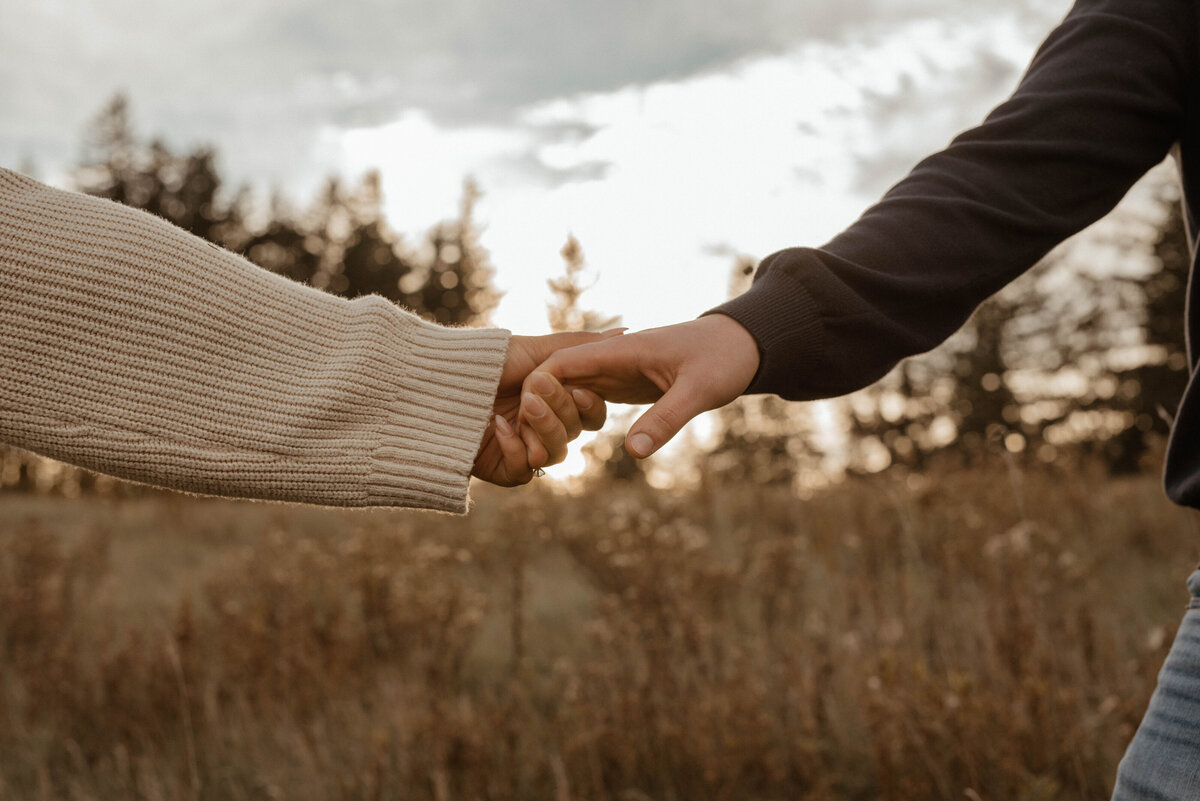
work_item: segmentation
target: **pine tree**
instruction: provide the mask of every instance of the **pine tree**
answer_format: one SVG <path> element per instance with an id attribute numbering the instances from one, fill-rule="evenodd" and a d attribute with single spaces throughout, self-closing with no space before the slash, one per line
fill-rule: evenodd
<path id="1" fill-rule="evenodd" d="M 441 223 L 432 229 L 427 238 L 425 250 L 429 255 L 427 263 L 420 267 L 421 282 L 415 290 L 403 295 L 405 304 L 439 323 L 457 325 L 485 323 L 501 297 L 493 285 L 494 270 L 488 253 L 480 243 L 478 226 L 474 218 L 474 211 L 481 192 L 474 180 L 467 180 L 464 184 L 458 219 Z"/>
<path id="2" fill-rule="evenodd" d="M 556 332 L 571 331 L 602 331 L 618 326 L 620 316 L 608 316 L 592 310 L 580 309 L 580 298 L 594 283 L 585 285 L 583 280 L 586 263 L 581 245 L 572 233 L 560 251 L 564 264 L 564 275 L 547 281 L 553 299 L 548 305 L 548 316 L 551 329 Z"/>

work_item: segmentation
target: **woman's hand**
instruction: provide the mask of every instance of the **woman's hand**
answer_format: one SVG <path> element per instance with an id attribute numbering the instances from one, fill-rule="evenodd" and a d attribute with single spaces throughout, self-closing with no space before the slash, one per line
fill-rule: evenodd
<path id="1" fill-rule="evenodd" d="M 560 462 L 565 458 L 568 442 L 577 437 L 581 430 L 598 430 L 606 420 L 606 409 L 603 399 L 583 388 L 569 392 L 551 375 L 531 372 L 558 349 L 599 341 L 622 332 L 618 330 L 601 334 L 574 332 L 535 337 L 513 336 L 510 340 L 494 406 L 494 415 L 486 430 L 471 475 L 501 486 L 516 486 L 529 482 L 538 468 Z"/>
<path id="2" fill-rule="evenodd" d="M 644 458 L 655 452 L 697 414 L 728 404 L 746 390 L 758 370 L 760 355 L 755 338 L 740 324 L 726 315 L 715 314 L 685 323 L 653 329 L 556 351 L 532 374 L 548 373 L 573 390 L 588 390 L 611 402 L 636 404 L 651 403 L 655 404 L 635 422 L 626 436 L 626 449 L 635 457 Z M 522 408 L 523 420 L 528 409 Z"/>

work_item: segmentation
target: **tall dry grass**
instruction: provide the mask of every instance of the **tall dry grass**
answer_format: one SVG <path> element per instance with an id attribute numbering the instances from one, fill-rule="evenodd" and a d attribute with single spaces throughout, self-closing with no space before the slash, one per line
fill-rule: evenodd
<path id="1" fill-rule="evenodd" d="M 1186 600 L 1182 582 L 1200 555 L 1193 517 L 1163 501 L 1157 479 L 1007 470 L 999 466 L 929 478 L 859 480 L 810 501 L 750 486 L 709 487 L 683 496 L 606 486 L 576 499 L 537 489 L 509 494 L 485 493 L 468 519 L 405 513 L 356 513 L 154 496 L 117 502 L 0 496 L 0 798 L 11 799 L 681 799 L 1106 799 L 1117 761 L 1135 727 Z"/>

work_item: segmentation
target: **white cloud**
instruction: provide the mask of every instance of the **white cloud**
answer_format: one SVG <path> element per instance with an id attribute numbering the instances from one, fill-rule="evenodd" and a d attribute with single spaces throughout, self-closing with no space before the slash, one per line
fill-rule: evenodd
<path id="1" fill-rule="evenodd" d="M 417 229 L 452 210 L 462 175 L 475 175 L 487 192 L 479 210 L 487 226 L 484 239 L 501 271 L 499 281 L 508 293 L 499 310 L 498 321 L 519 331 L 544 328 L 545 280 L 562 270 L 557 252 L 569 232 L 578 236 L 600 281 L 584 300 L 603 311 L 623 314 L 630 326 L 643 327 L 686 319 L 723 300 L 734 251 L 760 256 L 792 244 L 820 244 L 849 222 L 920 156 L 937 149 L 1006 95 L 1036 44 L 1024 31 L 1017 15 L 1002 15 L 983 27 L 919 21 L 896 27 L 891 33 L 836 43 L 815 41 L 780 55 L 744 59 L 735 68 L 680 80 L 560 98 L 527 106 L 508 125 L 440 126 L 427 114 L 407 113 L 396 123 L 344 134 L 342 164 L 355 170 L 375 163 L 383 169 L 391 217 Z"/>
<path id="2" fill-rule="evenodd" d="M 965 0 L 848 0 L 811 3 L 769 0 L 738 4 L 551 3 L 547 0 L 493 3 L 476 0 L 359 0 L 333 5 L 317 0 L 213 0 L 201 6 L 130 0 L 61 0 L 30 7 L 1 0 L 0 48 L 17 56 L 0 61 L 0 132 L 0 162 L 12 163 L 46 143 L 47 158 L 68 158 L 79 128 L 116 85 L 129 90 L 142 131 L 163 132 L 174 143 L 213 142 L 230 177 L 281 186 L 294 195 L 310 193 L 329 168 L 352 173 L 380 166 L 392 220 L 414 231 L 455 212 L 464 176 L 476 176 L 486 192 L 479 211 L 508 296 L 501 305 L 500 322 L 527 329 L 544 326 L 544 280 L 561 269 L 557 251 L 569 231 L 577 234 L 601 279 L 588 301 L 641 327 L 695 315 L 723 298 L 731 259 L 720 248 L 761 256 L 787 244 L 818 244 L 842 227 L 919 156 L 936 149 L 1000 98 L 1035 44 L 1028 20 L 1047 20 L 1054 10 L 1019 0 L 983 7 Z"/>
<path id="3" fill-rule="evenodd" d="M 212 142 L 222 151 L 227 170 L 237 179 L 308 186 L 313 177 L 291 178 L 324 126 L 358 127 L 386 123 L 409 108 L 422 108 L 444 123 L 460 125 L 511 121 L 512 111 L 550 98 L 681 78 L 759 54 L 781 52 L 801 41 L 834 40 L 869 26 L 886 30 L 913 16 L 959 17 L 977 13 L 975 0 L 749 0 L 737 3 L 696 4 L 687 0 L 590 0 L 568 3 L 528 0 L 211 0 L 201 3 L 164 3 L 153 0 L 0 0 L 0 163 L 13 163 L 31 155 L 52 169 L 72 160 L 81 128 L 116 89 L 128 91 L 144 130 L 178 144 Z M 1027 18 L 1043 16 L 1025 0 L 1005 0 Z"/>
<path id="4" fill-rule="evenodd" d="M 455 211 L 465 177 L 486 172 L 490 164 L 529 147 L 530 136 L 518 128 L 490 126 L 438 127 L 427 112 L 410 109 L 394 122 L 382 126 L 344 131 L 326 127 L 322 135 L 325 146 L 336 150 L 339 165 L 345 172 L 356 174 L 374 168 L 381 169 L 389 219 L 401 223 L 405 232 L 417 234 Z"/>

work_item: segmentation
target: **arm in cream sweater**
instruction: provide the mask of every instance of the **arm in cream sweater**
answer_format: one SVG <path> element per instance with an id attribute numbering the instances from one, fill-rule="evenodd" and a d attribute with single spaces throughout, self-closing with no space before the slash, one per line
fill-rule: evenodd
<path id="1" fill-rule="evenodd" d="M 54 189 L 0 168 L 0 441 L 110 475 L 196 493 L 346 506 L 402 506 L 464 512 L 470 470 L 490 415 L 509 335 L 497 329 L 450 329 L 432 325 L 376 296 L 347 301 L 277 276 L 151 215 L 105 200 Z"/>

